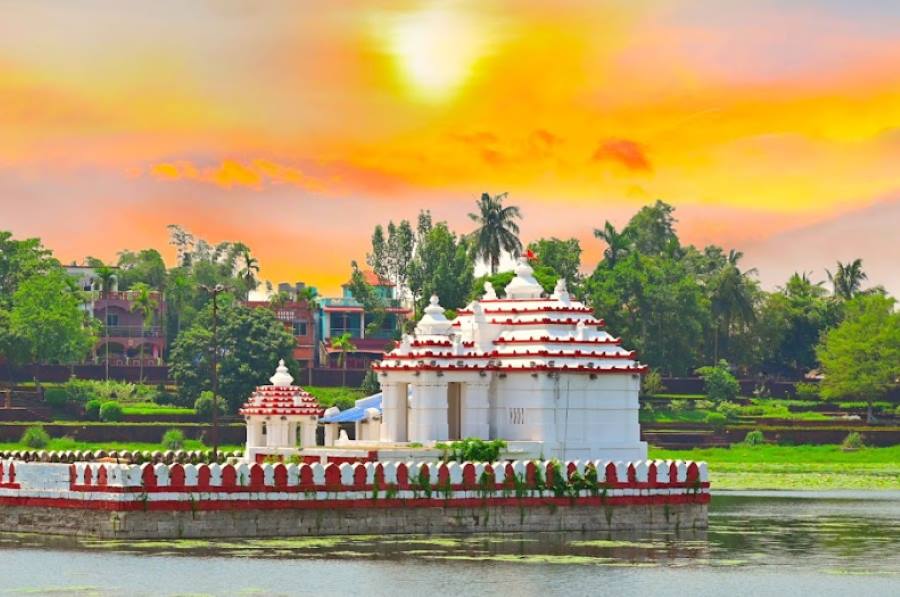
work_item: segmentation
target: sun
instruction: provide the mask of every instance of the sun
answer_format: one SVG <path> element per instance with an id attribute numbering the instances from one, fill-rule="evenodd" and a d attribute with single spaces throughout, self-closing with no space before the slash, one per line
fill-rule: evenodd
<path id="1" fill-rule="evenodd" d="M 377 21 L 378 34 L 414 94 L 424 100 L 435 101 L 446 99 L 457 93 L 471 76 L 477 63 L 488 51 L 491 41 L 490 31 L 477 17 L 451 2 L 440 2 L 427 5 L 415 11 L 391 15 Z"/>

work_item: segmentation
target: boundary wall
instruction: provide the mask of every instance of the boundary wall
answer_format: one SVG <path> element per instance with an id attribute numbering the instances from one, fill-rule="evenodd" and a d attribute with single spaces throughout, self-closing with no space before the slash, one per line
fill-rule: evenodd
<path id="1" fill-rule="evenodd" d="M 150 538 L 252 536 L 324 534 L 571 530 L 600 530 L 705 527 L 709 488 L 706 463 L 675 461 L 606 462 L 602 461 L 524 461 L 491 463 L 389 462 L 310 464 L 199 464 L 31 463 L 6 459 L 0 462 L 0 531 L 57 533 L 111 537 Z"/>

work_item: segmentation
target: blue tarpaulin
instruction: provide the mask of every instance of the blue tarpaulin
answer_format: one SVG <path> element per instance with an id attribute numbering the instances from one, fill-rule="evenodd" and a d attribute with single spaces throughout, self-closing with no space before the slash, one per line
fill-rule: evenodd
<path id="1" fill-rule="evenodd" d="M 365 411 L 370 408 L 377 408 L 381 413 L 382 407 L 382 393 L 378 393 L 356 401 L 355 406 L 330 416 L 323 417 L 319 422 L 326 423 L 353 423 L 365 420 Z"/>

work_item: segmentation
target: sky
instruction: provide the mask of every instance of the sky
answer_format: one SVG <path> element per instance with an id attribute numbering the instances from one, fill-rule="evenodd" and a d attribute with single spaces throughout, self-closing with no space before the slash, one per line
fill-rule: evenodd
<path id="1" fill-rule="evenodd" d="M 351 259 L 363 262 L 374 224 L 408 218 L 425 208 L 463 234 L 473 228 L 467 216 L 481 192 L 509 192 L 509 202 L 522 208 L 522 241 L 552 236 L 580 238 L 589 272 L 604 250 L 592 231 L 608 220 L 621 227 L 640 206 L 660 198 L 674 205 L 683 241 L 740 249 L 768 289 L 782 284 L 793 271 L 809 271 L 820 280 L 836 261 L 862 257 L 870 280 L 900 295 L 900 3 L 893 0 L 645 0 L 634 2 L 595 0 L 257 2 L 159 0 L 155 2 L 0 0 L 0 227 L 20 236 L 40 236 L 64 263 L 92 255 L 113 261 L 118 250 L 157 247 L 171 260 L 165 225 L 175 223 L 212 242 L 242 239 L 258 255 L 266 280 L 306 282 L 332 294 L 348 276 Z"/>

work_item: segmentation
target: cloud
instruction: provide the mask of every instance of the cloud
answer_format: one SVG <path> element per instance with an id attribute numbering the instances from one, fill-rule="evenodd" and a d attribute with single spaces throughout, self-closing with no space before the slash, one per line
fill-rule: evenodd
<path id="1" fill-rule="evenodd" d="M 321 190 L 323 186 L 320 181 L 305 174 L 297 168 L 263 159 L 255 159 L 245 163 L 234 159 L 224 159 L 217 166 L 199 167 L 188 161 L 162 162 L 150 166 L 150 173 L 153 177 L 164 180 L 188 180 L 211 184 L 227 189 L 238 187 L 260 190 L 265 186 L 286 184 L 313 191 Z"/>
<path id="2" fill-rule="evenodd" d="M 643 146 L 635 141 L 619 138 L 602 140 L 592 156 L 592 162 L 612 162 L 621 165 L 630 170 L 648 172 L 652 171 L 651 163 L 647 157 Z"/>

